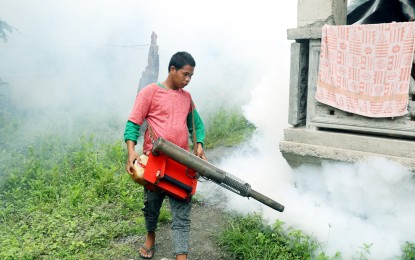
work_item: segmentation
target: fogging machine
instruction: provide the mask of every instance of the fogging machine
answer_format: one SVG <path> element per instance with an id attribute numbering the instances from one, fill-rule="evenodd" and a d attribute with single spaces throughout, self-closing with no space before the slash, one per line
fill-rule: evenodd
<path id="1" fill-rule="evenodd" d="M 194 194 L 196 187 L 197 180 L 194 178 L 188 178 L 188 176 L 175 177 L 169 175 L 169 169 L 176 169 L 183 168 L 180 170 L 188 175 L 189 171 L 192 175 L 196 172 L 201 176 L 241 196 L 250 198 L 250 197 L 280 212 L 284 211 L 284 206 L 277 202 L 256 191 L 251 188 L 250 184 L 247 183 L 230 174 L 180 147 L 162 138 L 158 138 L 154 143 L 150 157 L 144 173 L 144 177 L 149 183 L 148 187 L 152 188 L 156 187 L 161 188 L 170 194 L 183 196 L 183 194 Z M 162 173 L 162 178 L 156 177 L 155 171 L 158 174 Z M 159 169 L 161 166 L 162 170 Z"/>

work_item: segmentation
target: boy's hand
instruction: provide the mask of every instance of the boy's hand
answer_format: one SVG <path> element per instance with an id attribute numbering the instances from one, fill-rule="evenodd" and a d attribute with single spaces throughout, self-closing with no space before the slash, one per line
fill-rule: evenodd
<path id="1" fill-rule="evenodd" d="M 134 146 L 135 148 L 135 143 L 129 140 L 126 141 L 128 153 L 128 159 L 126 165 L 126 170 L 128 174 L 133 175 L 134 165 L 134 161 L 137 160 L 140 162 L 140 159 L 138 155 L 135 151 Z"/>
<path id="2" fill-rule="evenodd" d="M 139 163 L 140 161 L 140 159 L 137 153 L 135 152 L 129 152 L 128 155 L 128 159 L 126 165 L 126 170 L 128 174 L 133 175 L 134 166 L 134 162 L 136 159 Z"/>
<path id="3" fill-rule="evenodd" d="M 196 156 L 197 156 L 207 161 L 207 159 L 204 152 L 203 147 L 201 143 L 197 143 L 197 152 Z"/>

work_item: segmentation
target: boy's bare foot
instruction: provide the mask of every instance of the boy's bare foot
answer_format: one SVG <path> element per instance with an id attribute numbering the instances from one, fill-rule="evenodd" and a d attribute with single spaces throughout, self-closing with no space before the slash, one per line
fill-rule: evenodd
<path id="1" fill-rule="evenodd" d="M 187 260 L 187 255 L 183 254 L 181 255 L 176 255 L 176 260 Z"/>

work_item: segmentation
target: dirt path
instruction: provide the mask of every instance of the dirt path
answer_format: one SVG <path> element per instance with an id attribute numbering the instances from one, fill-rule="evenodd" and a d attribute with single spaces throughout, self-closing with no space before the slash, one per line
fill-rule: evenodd
<path id="1" fill-rule="evenodd" d="M 216 243 L 216 238 L 218 234 L 222 229 L 226 222 L 223 212 L 220 208 L 213 206 L 208 203 L 202 201 L 193 202 L 191 217 L 190 250 L 188 257 L 188 259 L 196 260 L 215 259 L 230 259 L 220 251 Z M 154 259 L 158 260 L 163 258 L 174 259 L 172 252 L 172 247 L 170 223 L 165 223 L 160 226 L 157 239 L 158 249 Z"/>

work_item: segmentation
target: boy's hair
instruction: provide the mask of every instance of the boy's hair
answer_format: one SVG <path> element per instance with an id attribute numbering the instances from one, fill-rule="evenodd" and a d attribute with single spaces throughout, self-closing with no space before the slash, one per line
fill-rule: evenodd
<path id="1" fill-rule="evenodd" d="M 189 65 L 193 67 L 195 67 L 196 63 L 191 54 L 188 53 L 183 51 L 184 52 L 178 52 L 172 56 L 168 66 L 168 72 L 170 72 L 171 65 L 172 66 L 174 66 L 176 70 L 179 70 L 183 68 L 184 66 Z"/>

